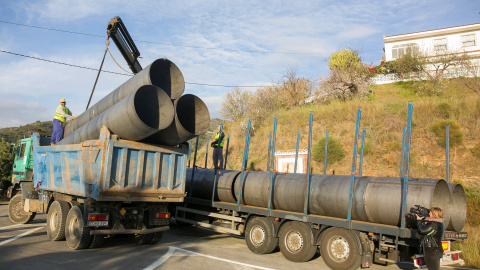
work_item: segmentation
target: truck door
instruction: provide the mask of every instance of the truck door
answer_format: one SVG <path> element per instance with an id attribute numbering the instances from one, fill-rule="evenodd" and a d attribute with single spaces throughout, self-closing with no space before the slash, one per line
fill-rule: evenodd
<path id="1" fill-rule="evenodd" d="M 32 165 L 31 164 L 32 146 L 31 139 L 24 139 L 19 142 L 17 149 L 14 160 L 13 168 L 12 173 L 13 171 L 12 178 L 12 183 L 15 184 L 19 183 L 19 182 L 24 179 L 27 173 L 27 169 L 33 169 L 28 167 Z"/>

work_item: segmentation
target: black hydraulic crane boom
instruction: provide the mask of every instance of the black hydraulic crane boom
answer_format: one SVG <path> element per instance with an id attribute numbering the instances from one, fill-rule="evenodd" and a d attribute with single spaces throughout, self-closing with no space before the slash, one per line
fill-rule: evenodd
<path id="1" fill-rule="evenodd" d="M 127 30 L 120 17 L 117 16 L 108 23 L 107 32 L 107 36 L 112 39 L 127 62 L 132 72 L 136 74 L 142 70 L 141 64 L 136 59 L 141 55 L 137 48 L 133 40 L 130 36 Z"/>

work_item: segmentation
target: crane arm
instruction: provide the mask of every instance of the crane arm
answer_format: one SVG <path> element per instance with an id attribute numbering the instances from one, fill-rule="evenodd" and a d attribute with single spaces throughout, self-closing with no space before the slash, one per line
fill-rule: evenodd
<path id="1" fill-rule="evenodd" d="M 111 20 L 108 24 L 107 31 L 107 36 L 112 39 L 127 62 L 132 72 L 136 74 L 142 70 L 141 66 L 137 59 L 141 55 L 137 48 L 133 40 L 130 36 L 126 28 L 121 19 L 117 16 Z"/>

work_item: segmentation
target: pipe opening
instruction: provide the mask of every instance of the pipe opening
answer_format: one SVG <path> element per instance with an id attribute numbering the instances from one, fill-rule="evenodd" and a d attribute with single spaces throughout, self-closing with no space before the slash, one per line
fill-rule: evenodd
<path id="1" fill-rule="evenodd" d="M 187 94 L 182 96 L 177 100 L 176 109 L 177 118 L 183 128 L 190 133 L 195 135 L 199 135 L 204 133 L 208 130 L 209 126 L 210 117 L 207 106 L 205 104 L 201 99 L 191 94 Z"/>
<path id="2" fill-rule="evenodd" d="M 150 75 L 150 79 L 152 84 L 157 86 L 164 90 L 171 99 L 177 99 L 183 94 L 185 87 L 185 83 L 183 75 L 179 69 L 174 63 L 167 59 L 158 59 L 152 63 L 151 68 Z"/>
<path id="3" fill-rule="evenodd" d="M 464 188 L 458 184 L 453 185 L 455 186 L 450 185 L 451 194 L 452 200 L 452 209 L 456 209 L 452 213 L 450 218 L 450 223 L 448 227 L 449 230 L 453 230 L 459 233 L 463 228 L 465 224 L 467 211 L 467 207 L 465 193 Z"/>

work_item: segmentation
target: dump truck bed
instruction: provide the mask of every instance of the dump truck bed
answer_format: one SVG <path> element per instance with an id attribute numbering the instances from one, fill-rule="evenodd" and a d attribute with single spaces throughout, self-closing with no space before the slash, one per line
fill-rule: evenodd
<path id="1" fill-rule="evenodd" d="M 86 141 L 78 144 L 51 146 L 40 146 L 38 136 L 33 135 L 34 161 L 34 186 L 43 190 L 53 191 L 70 195 L 93 199 L 99 201 L 116 201 L 131 202 L 135 201 L 154 202 L 182 202 L 185 195 L 185 184 L 188 147 L 164 147 L 118 139 L 116 135 L 110 134 L 107 128 L 103 127 L 98 140 Z"/>

